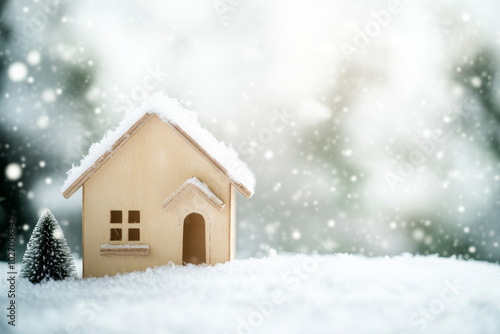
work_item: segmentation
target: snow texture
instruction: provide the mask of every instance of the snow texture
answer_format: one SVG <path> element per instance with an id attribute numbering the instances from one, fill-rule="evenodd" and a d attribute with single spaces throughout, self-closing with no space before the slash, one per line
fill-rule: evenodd
<path id="1" fill-rule="evenodd" d="M 101 249 L 128 249 L 132 248 L 141 249 L 149 249 L 149 245 L 131 244 L 103 244 L 102 246 L 101 244 Z"/>
<path id="2" fill-rule="evenodd" d="M 193 177 L 189 179 L 180 187 L 182 187 L 187 184 L 192 184 L 202 191 L 206 195 L 211 198 L 212 198 L 216 201 L 221 205 L 224 205 L 223 201 L 209 189 L 208 185 L 207 185 L 201 181 L 196 177 Z"/>
<path id="3" fill-rule="evenodd" d="M 423 333 L 455 334 L 459 333 L 500 334 L 500 268 L 497 264 L 444 258 L 403 255 L 391 258 L 372 258 L 339 254 L 318 257 L 301 255 L 276 256 L 265 259 L 238 260 L 215 266 L 167 266 L 111 277 L 54 281 L 35 286 L 22 279 L 17 286 L 18 322 L 15 329 L 1 330 L 6 321 L 0 323 L 0 332 L 5 333 L 267 333 Z M 1 280 L 0 289 L 7 291 L 7 280 Z M 1 304 L 6 305 L 6 294 L 1 294 Z M 0 263 L 0 270 L 6 273 L 6 263 Z"/>
<path id="4" fill-rule="evenodd" d="M 255 177 L 245 162 L 239 159 L 238 154 L 232 147 L 226 146 L 223 142 L 219 142 L 206 128 L 202 127 L 198 121 L 196 113 L 185 109 L 174 99 L 160 93 L 155 93 L 147 99 L 137 108 L 129 110 L 126 116 L 115 130 L 108 130 L 100 142 L 92 144 L 87 155 L 81 161 L 79 166 L 75 166 L 67 172 L 67 178 L 62 187 L 61 191 L 63 192 L 72 184 L 104 154 L 109 151 L 114 143 L 121 137 L 146 113 L 153 113 L 159 116 L 163 122 L 176 124 L 204 149 L 207 153 L 222 165 L 228 172 L 229 177 L 234 181 L 243 184 L 253 195 L 256 181 Z"/>

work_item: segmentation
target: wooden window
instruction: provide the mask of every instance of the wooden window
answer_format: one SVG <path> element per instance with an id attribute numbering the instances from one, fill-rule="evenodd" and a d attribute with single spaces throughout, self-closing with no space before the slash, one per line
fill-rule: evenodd
<path id="1" fill-rule="evenodd" d="M 131 228 L 129 229 L 128 230 L 128 240 L 131 241 L 140 241 L 140 229 L 136 228 Z"/>
<path id="2" fill-rule="evenodd" d="M 111 210 L 110 221 L 110 223 L 114 224 L 115 223 L 122 223 L 122 211 Z"/>
<path id="3" fill-rule="evenodd" d="M 113 241 L 121 241 L 122 239 L 122 229 L 120 228 L 111 228 L 110 231 L 110 240 Z"/>
<path id="4" fill-rule="evenodd" d="M 134 210 L 130 210 L 132 211 L 128 211 L 128 223 L 140 223 L 140 211 Z"/>

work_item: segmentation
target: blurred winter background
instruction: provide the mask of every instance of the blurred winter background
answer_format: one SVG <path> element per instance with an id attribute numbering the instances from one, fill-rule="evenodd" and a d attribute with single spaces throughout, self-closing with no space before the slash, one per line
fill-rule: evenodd
<path id="1" fill-rule="evenodd" d="M 213 0 L 197 1 L 128 1 L 12 0 L 0 2 L 0 160 L 1 180 L 0 207 L 1 261 L 6 259 L 7 218 L 17 217 L 19 260 L 41 211 L 48 206 L 61 224 L 73 252 L 81 252 L 81 192 L 66 201 L 59 192 L 66 173 L 108 129 L 116 126 L 126 111 L 154 92 L 163 92 L 179 100 L 182 105 L 199 113 L 200 121 L 221 140 L 232 144 L 255 172 L 258 180 L 256 195 L 249 201 L 239 196 L 237 248 L 238 257 L 263 256 L 277 251 L 312 252 L 345 252 L 372 255 L 391 255 L 406 252 L 447 256 L 454 254 L 490 261 L 500 261 L 500 80 L 497 74 L 500 57 L 500 3 L 493 1 L 400 1 L 315 1 Z"/>

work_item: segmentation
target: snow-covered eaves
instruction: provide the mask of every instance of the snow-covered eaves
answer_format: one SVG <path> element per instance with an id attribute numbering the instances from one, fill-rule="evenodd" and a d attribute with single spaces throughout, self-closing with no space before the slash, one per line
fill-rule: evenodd
<path id="1" fill-rule="evenodd" d="M 92 145 L 87 156 L 83 158 L 79 166 L 75 166 L 67 172 L 67 178 L 61 190 L 65 198 L 72 196 L 95 171 L 108 159 L 152 117 L 156 115 L 177 133 L 200 154 L 205 157 L 210 164 L 221 172 L 235 188 L 248 199 L 254 194 L 255 177 L 245 162 L 239 159 L 238 154 L 234 149 L 217 140 L 206 128 L 202 127 L 198 121 L 196 113 L 186 110 L 174 99 L 158 93 L 153 95 L 137 108 L 129 111 L 126 116 L 115 130 L 107 132 L 101 141 Z"/>
<path id="2" fill-rule="evenodd" d="M 162 209 L 166 210 L 175 202 L 180 199 L 191 190 L 203 197 L 209 204 L 213 206 L 216 210 L 221 211 L 225 205 L 221 199 L 211 191 L 209 187 L 204 183 L 200 181 L 197 177 L 192 177 L 186 181 L 171 195 L 162 203 Z"/>

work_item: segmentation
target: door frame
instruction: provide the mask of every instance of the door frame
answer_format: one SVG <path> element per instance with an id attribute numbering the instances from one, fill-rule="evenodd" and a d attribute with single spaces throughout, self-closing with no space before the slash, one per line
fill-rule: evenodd
<path id="1" fill-rule="evenodd" d="M 184 223 L 187 216 L 193 213 L 197 213 L 203 217 L 205 225 L 205 264 L 211 265 L 211 252 L 212 254 L 211 245 L 211 222 L 208 215 L 205 211 L 201 210 L 184 210 L 180 216 L 179 227 L 180 225 L 180 237 L 181 241 L 180 254 L 180 262 L 183 266 L 183 256 L 184 236 L 183 238 L 184 232 Z"/>

